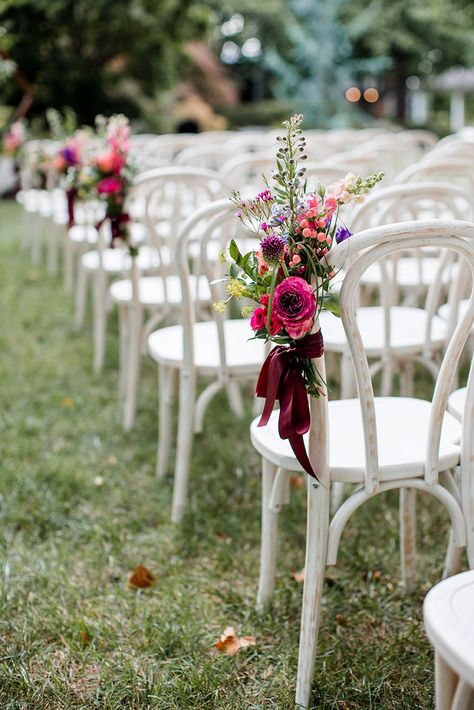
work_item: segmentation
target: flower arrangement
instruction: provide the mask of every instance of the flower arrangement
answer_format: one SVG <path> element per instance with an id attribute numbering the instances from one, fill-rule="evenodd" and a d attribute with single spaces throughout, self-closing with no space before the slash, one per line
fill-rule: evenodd
<path id="1" fill-rule="evenodd" d="M 280 144 L 276 157 L 277 168 L 273 174 L 274 189 L 269 187 L 252 199 L 243 199 L 238 192 L 232 193 L 232 201 L 237 207 L 236 217 L 260 239 L 258 248 L 242 256 L 234 239 L 230 244 L 229 253 L 231 261 L 227 285 L 228 299 L 215 304 L 216 310 L 224 310 L 226 302 L 233 297 L 249 299 L 258 305 L 243 308 L 243 315 L 251 315 L 250 325 L 255 337 L 276 343 L 264 364 L 257 385 L 256 395 L 265 397 L 266 401 L 260 425 L 266 425 L 277 398 L 280 402 L 279 429 L 282 438 L 288 438 L 300 463 L 309 474 L 315 476 L 305 450 L 302 435 L 309 430 L 310 418 L 307 396 L 320 397 L 323 381 L 312 361 L 323 354 L 323 341 L 321 331 L 313 332 L 319 312 L 324 308 L 338 314 L 338 298 L 331 290 L 331 282 L 336 274 L 329 261 L 332 245 L 350 238 L 351 234 L 341 219 L 341 210 L 351 202 L 360 201 L 383 177 L 383 172 L 363 179 L 350 173 L 338 182 L 327 187 L 319 185 L 316 192 L 307 192 L 305 178 L 306 143 L 301 128 L 303 115 L 295 115 L 283 123 L 286 133 L 277 139 Z"/>
<path id="2" fill-rule="evenodd" d="M 116 241 L 120 240 L 128 245 L 131 254 L 136 256 L 136 248 L 130 244 L 128 225 L 130 218 L 125 209 L 125 203 L 133 178 L 134 170 L 129 157 L 130 139 L 130 128 L 128 119 L 123 114 L 110 117 L 105 125 L 106 149 L 92 158 L 79 175 L 79 195 L 84 198 L 94 194 L 106 202 L 106 214 L 105 219 L 110 221 L 112 237 L 111 246 L 113 247 Z"/>
<path id="3" fill-rule="evenodd" d="M 17 158 L 20 151 L 26 140 L 26 131 L 24 123 L 21 121 L 16 121 L 10 125 L 10 129 L 3 136 L 2 141 L 4 153 L 15 158 Z"/>
<path id="4" fill-rule="evenodd" d="M 74 215 L 74 205 L 77 197 L 80 180 L 80 174 L 85 158 L 84 154 L 88 139 L 88 133 L 84 130 L 80 129 L 67 139 L 61 149 L 57 152 L 52 161 L 54 170 L 57 175 L 63 177 L 67 201 L 68 217 L 68 227 L 73 226 L 75 222 Z"/>

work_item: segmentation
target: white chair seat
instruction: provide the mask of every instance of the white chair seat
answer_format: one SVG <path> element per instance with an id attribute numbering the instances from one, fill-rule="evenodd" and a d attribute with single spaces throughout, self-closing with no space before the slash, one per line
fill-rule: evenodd
<path id="1" fill-rule="evenodd" d="M 439 278 L 438 273 L 440 262 L 438 257 L 429 256 L 425 256 L 421 259 L 414 257 L 402 257 L 397 261 L 396 272 L 396 281 L 399 287 L 403 289 L 414 288 L 418 286 L 428 287 L 437 278 Z M 361 279 L 361 283 L 368 285 L 380 285 L 382 278 L 382 273 L 379 264 L 375 263 L 368 268 Z M 442 282 L 448 284 L 457 272 L 457 266 L 455 263 L 451 268 L 445 269 L 442 275 Z M 387 260 L 386 265 L 389 276 L 393 275 L 393 262 Z"/>
<path id="2" fill-rule="evenodd" d="M 467 312 L 468 306 L 468 300 L 466 299 L 459 302 L 458 316 L 458 320 L 461 320 Z M 449 317 L 449 313 L 450 307 L 447 303 L 441 306 L 438 311 L 438 316 L 447 321 Z"/>
<path id="3" fill-rule="evenodd" d="M 391 312 L 391 346 L 401 354 L 412 354 L 420 351 L 424 347 L 428 316 L 426 311 L 417 308 L 405 307 L 392 307 Z M 384 348 L 384 310 L 380 307 L 364 307 L 357 310 L 357 319 L 366 352 L 369 357 L 378 356 Z M 322 312 L 319 317 L 326 350 L 336 352 L 343 352 L 347 347 L 347 341 L 341 319 L 328 312 Z M 446 322 L 434 315 L 432 322 L 431 337 L 433 344 L 438 346 L 443 343 L 446 335 Z"/>
<path id="4" fill-rule="evenodd" d="M 130 270 L 131 264 L 131 258 L 127 249 L 118 247 L 113 249 L 107 248 L 102 251 L 102 267 L 106 272 L 120 274 L 121 272 Z M 158 252 L 153 248 L 146 246 L 141 246 L 137 259 L 137 266 L 142 270 L 149 270 L 159 267 L 159 259 Z M 81 258 L 82 264 L 86 271 L 90 272 L 97 271 L 100 265 L 99 256 L 99 252 L 97 250 L 84 253 Z"/>
<path id="5" fill-rule="evenodd" d="M 98 240 L 98 233 L 95 226 L 91 225 L 76 224 L 68 229 L 68 236 L 73 242 L 80 243 L 97 244 Z M 144 225 L 135 222 L 130 224 L 132 242 L 139 243 L 145 239 L 146 233 Z"/>
<path id="6" fill-rule="evenodd" d="M 81 243 L 96 244 L 98 240 L 98 234 L 97 230 L 94 225 L 90 225 L 76 224 L 68 229 L 68 236 L 70 240 L 76 243 Z"/>
<path id="7" fill-rule="evenodd" d="M 264 341 L 257 339 L 249 339 L 249 324 L 247 319 L 238 319 L 224 321 L 224 329 L 226 349 L 227 369 L 235 375 L 244 374 L 256 370 L 263 362 L 265 355 Z M 155 361 L 174 368 L 181 368 L 183 359 L 183 333 L 181 324 L 160 329 L 152 333 L 148 339 L 148 352 Z M 219 354 L 217 332 L 217 327 L 214 321 L 194 323 L 194 358 L 195 366 L 201 374 L 213 374 L 219 366 Z"/>
<path id="8" fill-rule="evenodd" d="M 165 278 L 166 282 L 166 298 L 163 278 L 159 276 L 144 277 L 139 279 L 139 299 L 142 304 L 146 306 L 159 306 L 165 303 L 181 305 L 182 301 L 181 282 L 179 277 L 175 275 L 171 275 Z M 124 279 L 115 282 L 111 285 L 110 290 L 112 301 L 119 304 L 124 304 L 132 302 L 132 284 L 130 279 Z M 198 301 L 210 302 L 211 298 L 211 293 L 207 279 L 203 276 L 199 277 L 199 283 L 194 275 L 190 275 L 190 287 L 192 293 L 196 294 L 196 286 L 198 289 Z"/>
<path id="9" fill-rule="evenodd" d="M 448 403 L 448 410 L 452 415 L 461 420 L 463 415 L 466 398 L 467 387 L 464 387 L 455 391 L 449 396 Z"/>
<path id="10" fill-rule="evenodd" d="M 375 397 L 380 473 L 381 480 L 417 477 L 423 476 L 431 403 L 427 401 L 403 397 Z M 332 480 L 355 483 L 364 481 L 365 463 L 364 438 L 360 402 L 356 399 L 329 401 L 329 457 Z M 266 426 L 258 428 L 259 416 L 251 423 L 251 441 L 260 454 L 276 465 L 292 471 L 303 471 L 294 455 L 288 440 L 282 440 L 278 433 L 278 421 L 279 411 L 275 410 Z M 458 443 L 461 435 L 461 424 L 450 414 L 446 412 L 443 425 L 440 448 L 440 470 L 447 470 L 458 463 L 460 452 Z M 305 445 L 309 444 L 305 436 Z"/>
<path id="11" fill-rule="evenodd" d="M 474 571 L 470 570 L 443 580 L 429 591 L 424 602 L 424 623 L 426 632 L 435 649 L 451 669 L 470 686 L 474 687 Z M 472 708 L 472 704 L 460 706 Z M 449 707 L 443 704 L 438 707 Z"/>

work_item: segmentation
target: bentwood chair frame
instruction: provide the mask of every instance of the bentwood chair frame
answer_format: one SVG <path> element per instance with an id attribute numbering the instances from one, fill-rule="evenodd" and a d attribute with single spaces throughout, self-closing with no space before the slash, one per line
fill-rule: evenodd
<path id="1" fill-rule="evenodd" d="M 207 279 L 214 303 L 226 296 L 222 283 L 226 268 L 213 258 L 215 243 L 222 249 L 228 246 L 231 237 L 238 234 L 239 224 L 235 217 L 235 207 L 226 199 L 205 206 L 184 222 L 179 232 L 176 249 L 176 260 L 181 281 L 182 299 L 182 325 L 157 330 L 148 337 L 148 351 L 159 367 L 159 436 L 157 456 L 157 471 L 160 476 L 165 474 L 169 460 L 171 440 L 171 410 L 174 394 L 173 385 L 179 373 L 179 411 L 172 511 L 172 522 L 179 522 L 184 512 L 188 495 L 191 452 L 194 434 L 202 431 L 206 410 L 216 394 L 225 387 L 231 404 L 235 396 L 235 390 L 239 383 L 256 381 L 264 356 L 264 341 L 249 338 L 249 325 L 247 319 L 231 319 L 228 308 L 224 314 L 212 309 L 210 321 L 198 320 L 195 296 L 190 271 L 190 262 L 194 267 L 195 280 L 202 274 Z M 197 390 L 198 376 L 207 379 L 209 383 L 198 395 Z M 199 246 L 200 258 L 194 259 L 196 242 Z M 168 344 L 178 337 L 180 342 L 173 348 Z"/>
<path id="2" fill-rule="evenodd" d="M 319 625 L 325 566 L 335 564 L 341 535 L 351 515 L 366 501 L 379 494 L 393 489 L 422 491 L 432 496 L 444 505 L 450 516 L 454 544 L 445 566 L 446 573 L 452 573 L 457 562 L 456 549 L 469 543 L 470 565 L 474 564 L 474 442 L 473 438 L 474 380 L 472 373 L 469 380 L 463 429 L 445 412 L 457 366 L 474 320 L 474 289 L 472 289 L 467 309 L 451 337 L 437 377 L 432 403 L 406 398 L 374 398 L 370 370 L 356 318 L 357 290 L 364 272 L 370 265 L 399 251 L 430 246 L 437 249 L 451 249 L 468 264 L 471 276 L 471 287 L 474 282 L 474 224 L 452 220 L 429 220 L 420 222 L 407 222 L 369 229 L 352 236 L 349 245 L 349 257 L 354 261 L 348 268 L 340 294 L 341 315 L 351 353 L 358 389 L 358 400 L 343 400 L 328 403 L 326 396 L 310 400 L 311 424 L 309 435 L 309 457 L 320 481 L 308 480 L 308 500 L 305 574 L 296 695 L 297 706 L 309 707 Z M 256 421 L 251 426 L 252 441 L 262 456 L 262 552 L 258 602 L 261 607 L 272 595 L 276 552 L 276 514 L 269 509 L 269 500 L 281 504 L 274 486 L 285 491 L 280 479 L 286 470 L 301 470 L 288 446 L 284 455 L 276 431 L 277 412 L 273 414 L 268 426 L 257 430 Z M 362 457 L 365 463 L 355 464 L 349 451 L 350 464 L 345 472 L 338 462 L 331 464 L 331 457 L 337 459 L 337 450 L 329 446 L 329 419 L 331 410 L 341 412 L 348 406 L 360 412 Z M 385 406 L 390 414 L 391 402 L 408 414 L 415 406 L 424 410 L 424 424 L 415 417 L 415 425 L 419 427 L 413 451 L 418 450 L 417 460 L 403 460 L 404 452 L 397 442 L 390 443 L 394 421 L 389 415 L 385 422 L 385 438 L 380 414 Z M 408 497 L 401 512 L 401 541 L 402 563 L 410 563 L 410 547 L 414 538 L 415 516 Z M 347 498 L 330 520 L 330 482 L 349 479 L 359 483 L 359 488 Z M 347 245 L 339 244 L 331 251 L 331 265 L 336 269 L 346 265 L 348 257 Z M 461 495 L 449 471 L 461 462 Z M 325 377 L 324 355 L 315 361 L 316 368 Z M 387 450 L 394 459 L 391 463 Z"/>

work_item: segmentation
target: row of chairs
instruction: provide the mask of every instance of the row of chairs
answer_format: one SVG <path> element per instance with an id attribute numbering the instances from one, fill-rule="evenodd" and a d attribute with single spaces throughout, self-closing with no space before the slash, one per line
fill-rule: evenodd
<path id="1" fill-rule="evenodd" d="M 333 249 L 331 259 L 340 274 L 342 321 L 324 312 L 320 318 L 327 358 L 341 358 L 341 399 L 328 402 L 326 397 L 312 401 L 312 427 L 307 440 L 314 468 L 320 473 L 321 484 L 309 484 L 308 531 L 302 625 L 296 699 L 305 708 L 309 702 L 325 564 L 335 564 L 339 540 L 350 516 L 364 501 L 385 490 L 400 489 L 402 577 L 408 587 L 413 583 L 416 566 L 414 540 L 416 517 L 415 492 L 421 490 L 432 495 L 447 507 L 453 528 L 444 574 L 453 572 L 459 563 L 459 549 L 467 543 L 471 562 L 473 553 L 471 496 L 474 393 L 472 374 L 466 387 L 453 393 L 459 364 L 470 342 L 472 352 L 474 245 L 472 169 L 464 157 L 470 154 L 471 144 L 457 137 L 434 146 L 412 167 L 405 168 L 348 215 L 348 226 L 357 234 Z M 125 251 L 108 250 L 105 226 L 96 236 L 97 248 L 83 254 L 78 263 L 93 276 L 96 367 L 102 365 L 106 303 L 117 303 L 120 320 L 120 388 L 125 429 L 133 426 L 141 352 L 147 351 L 158 366 L 160 391 L 157 472 L 162 477 L 168 470 L 171 447 L 173 402 L 178 396 L 179 408 L 172 517 L 175 522 L 181 520 L 187 502 L 193 434 L 202 430 L 206 410 L 216 392 L 225 388 L 230 406 L 238 417 L 243 410 L 241 383 L 254 382 L 266 353 L 261 341 L 249 340 L 248 322 L 213 310 L 212 303 L 222 298 L 220 252 L 234 236 L 244 250 L 256 244 L 240 229 L 227 199 L 220 199 L 224 188 L 218 173 L 205 168 L 178 165 L 148 171 L 137 178 L 129 205 L 141 242 L 140 257 L 132 263 Z M 289 473 L 302 471 L 287 444 L 278 437 L 276 412 L 265 429 L 251 424 L 251 441 L 262 456 L 262 539 L 258 606 L 263 607 L 271 598 L 275 577 L 278 514 L 289 498 Z M 433 404 L 414 398 L 414 367 L 421 363 L 435 379 Z M 403 133 L 391 135 L 393 153 L 404 148 Z M 82 323 L 85 290 L 79 289 L 77 324 Z M 373 377 L 381 372 L 381 397 L 373 396 Z M 382 143 L 380 135 L 367 141 L 366 151 Z M 401 396 L 393 397 L 395 374 L 399 375 Z M 208 385 L 198 394 L 198 378 L 206 378 Z M 117 269 L 106 269 L 107 260 L 117 259 Z M 324 377 L 325 357 L 315 363 Z M 449 471 L 457 467 L 460 487 Z M 315 171 L 313 179 L 328 182 Z M 346 154 L 348 169 L 354 165 Z"/>

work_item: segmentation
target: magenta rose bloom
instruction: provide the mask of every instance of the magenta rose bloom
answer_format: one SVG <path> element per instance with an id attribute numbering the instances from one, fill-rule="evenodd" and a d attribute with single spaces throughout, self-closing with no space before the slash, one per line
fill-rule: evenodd
<path id="1" fill-rule="evenodd" d="M 316 300 L 314 296 L 312 287 L 302 278 L 296 276 L 284 279 L 275 289 L 273 299 L 273 309 L 272 313 L 283 326 L 291 338 L 298 339 L 309 333 L 312 327 L 316 308 Z"/>
<path id="2" fill-rule="evenodd" d="M 100 194 L 115 194 L 121 191 L 122 187 L 122 182 L 118 178 L 114 177 L 107 177 L 98 182 L 97 189 Z"/>

